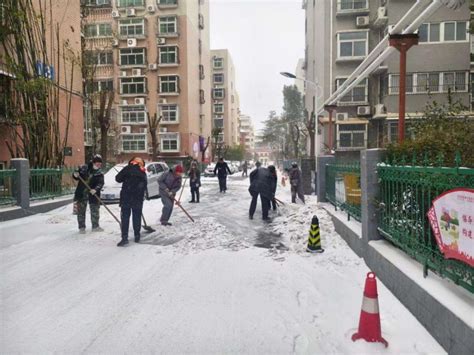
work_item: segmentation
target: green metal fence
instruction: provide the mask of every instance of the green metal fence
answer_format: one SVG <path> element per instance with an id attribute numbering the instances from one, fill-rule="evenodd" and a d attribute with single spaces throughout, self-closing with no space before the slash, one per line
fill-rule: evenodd
<path id="1" fill-rule="evenodd" d="M 444 258 L 439 249 L 429 224 L 426 214 L 431 206 L 432 200 L 444 192 L 459 187 L 474 188 L 474 169 L 460 168 L 450 168 L 427 166 L 408 166 L 403 164 L 397 165 L 393 164 L 378 164 L 378 170 L 381 186 L 381 199 L 380 203 L 381 215 L 379 230 L 383 236 L 423 264 L 425 276 L 429 268 L 441 276 L 449 278 L 469 291 L 474 293 L 474 268 L 460 261 Z"/>
<path id="2" fill-rule="evenodd" d="M 14 181 L 16 174 L 16 169 L 11 169 L 7 170 L 0 170 L 0 205 L 8 205 L 16 203 L 16 199 L 14 196 L 13 189 L 14 185 Z"/>
<path id="3" fill-rule="evenodd" d="M 351 215 L 354 219 L 361 221 L 361 198 L 360 175 L 360 164 L 358 163 L 344 164 L 340 163 L 330 164 L 326 164 L 326 199 L 332 203 L 337 208 L 346 211 L 350 220 Z"/>
<path id="4" fill-rule="evenodd" d="M 33 200 L 44 199 L 62 196 L 73 193 L 77 182 L 72 178 L 73 168 L 62 167 L 57 169 L 47 168 L 36 168 L 30 170 L 30 199 Z"/>

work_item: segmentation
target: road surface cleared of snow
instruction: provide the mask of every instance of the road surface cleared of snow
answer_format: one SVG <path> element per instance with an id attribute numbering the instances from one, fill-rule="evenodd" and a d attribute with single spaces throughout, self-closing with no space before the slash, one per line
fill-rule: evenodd
<path id="1" fill-rule="evenodd" d="M 351 336 L 357 329 L 367 268 L 362 259 L 357 257 L 334 230 L 330 217 L 310 196 L 306 206 L 286 204 L 276 213 L 272 212 L 273 223 L 262 222 L 258 208 L 254 220 L 248 220 L 248 180 L 232 175 L 226 194 L 219 194 L 216 178 L 203 179 L 200 204 L 188 204 L 189 190 L 185 189 L 182 202 L 197 222 L 193 223 L 176 207 L 173 213 L 171 227 L 156 226 L 162 206 L 159 199 L 145 202 L 145 217 L 158 231 L 143 236 L 143 242 L 122 248 L 115 247 L 120 238 L 117 223 L 101 207 L 101 223 L 105 232 L 79 235 L 71 205 L 47 213 L 0 224 L 1 306 L 1 322 L 0 347 L 3 353 L 226 353 L 342 353 L 421 354 L 445 353 L 442 348 L 386 288 L 378 281 L 379 300 L 383 335 L 390 344 L 386 349 L 382 344 L 351 341 Z M 315 255 L 304 252 L 312 214 L 319 216 L 324 253 Z M 280 186 L 277 196 L 289 202 L 289 188 Z M 110 208 L 119 214 L 118 205 Z"/>

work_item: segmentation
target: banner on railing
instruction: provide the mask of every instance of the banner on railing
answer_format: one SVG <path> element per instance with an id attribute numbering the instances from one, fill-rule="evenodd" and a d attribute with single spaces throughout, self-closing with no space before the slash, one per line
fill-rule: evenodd
<path id="1" fill-rule="evenodd" d="M 458 188 L 446 192 L 437 197 L 433 202 L 427 214 L 429 220 L 439 248 L 446 258 L 458 259 L 474 267 L 474 189 Z"/>

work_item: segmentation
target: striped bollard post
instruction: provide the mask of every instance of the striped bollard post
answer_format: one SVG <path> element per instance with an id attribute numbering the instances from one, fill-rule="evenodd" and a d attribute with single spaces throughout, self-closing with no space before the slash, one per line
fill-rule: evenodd
<path id="1" fill-rule="evenodd" d="M 320 236 L 319 221 L 316 215 L 314 215 L 312 219 L 311 225 L 308 237 L 308 245 L 306 250 L 311 253 L 321 253 L 325 251 L 321 247 L 321 241 Z"/>

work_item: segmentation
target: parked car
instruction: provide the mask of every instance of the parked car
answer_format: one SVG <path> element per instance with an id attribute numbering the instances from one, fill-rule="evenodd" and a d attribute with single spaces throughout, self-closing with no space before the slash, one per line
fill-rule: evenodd
<path id="1" fill-rule="evenodd" d="M 118 164 L 111 168 L 104 176 L 104 186 L 101 195 L 101 199 L 106 203 L 118 203 L 120 198 L 121 183 L 117 183 L 115 180 L 116 175 L 128 164 L 122 163 L 124 164 Z M 163 162 L 146 162 L 145 165 L 147 176 L 147 198 L 160 197 L 157 178 L 166 171 L 170 169 L 167 164 Z"/>
<path id="2" fill-rule="evenodd" d="M 216 165 L 215 163 L 212 163 L 208 165 L 204 171 L 203 175 L 206 177 L 213 176 L 214 176 L 214 169 Z"/>

